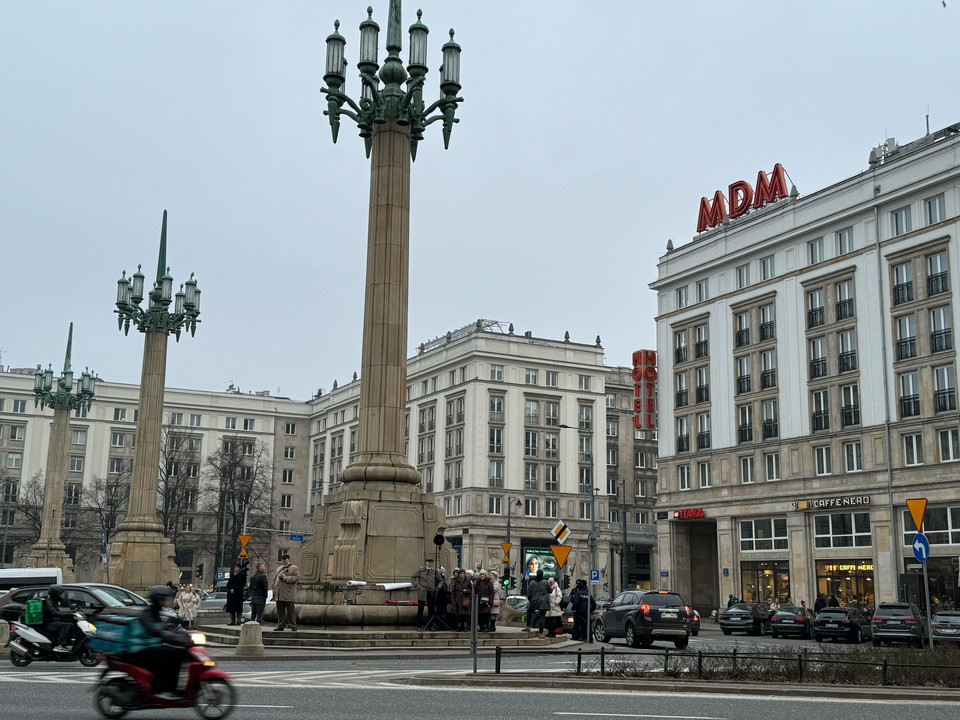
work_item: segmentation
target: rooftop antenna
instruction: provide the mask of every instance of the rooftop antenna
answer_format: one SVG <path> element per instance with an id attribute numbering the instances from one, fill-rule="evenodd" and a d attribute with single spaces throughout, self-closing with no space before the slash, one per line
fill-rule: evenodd
<path id="1" fill-rule="evenodd" d="M 926 134 L 929 135 L 930 133 L 930 124 L 929 105 L 927 106 L 926 121 Z"/>

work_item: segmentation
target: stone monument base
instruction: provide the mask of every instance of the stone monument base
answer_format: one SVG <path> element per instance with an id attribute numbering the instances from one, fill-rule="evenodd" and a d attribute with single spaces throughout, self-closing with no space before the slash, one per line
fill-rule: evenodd
<path id="1" fill-rule="evenodd" d="M 158 532 L 142 531 L 121 531 L 109 547 L 109 583 L 124 587 L 145 597 L 150 587 L 164 585 L 168 582 L 179 583 L 180 570 L 175 562 L 175 549 L 173 543 Z M 107 575 L 105 570 L 101 564 L 94 575 L 97 582 L 107 582 Z"/>
<path id="2" fill-rule="evenodd" d="M 20 560 L 21 567 L 28 568 L 50 568 L 57 567 L 61 569 L 63 583 L 72 583 L 76 581 L 72 558 L 65 552 L 65 547 L 62 543 L 52 544 L 48 547 L 39 547 L 35 544 L 27 555 Z"/>

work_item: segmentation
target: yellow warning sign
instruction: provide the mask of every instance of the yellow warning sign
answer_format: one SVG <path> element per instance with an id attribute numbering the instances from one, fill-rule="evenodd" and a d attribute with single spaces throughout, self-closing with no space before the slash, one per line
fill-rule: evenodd
<path id="1" fill-rule="evenodd" d="M 925 509 L 927 502 L 927 498 L 915 498 L 905 500 L 918 532 L 922 532 L 922 526 Z"/>
<path id="2" fill-rule="evenodd" d="M 568 556 L 571 550 L 571 546 L 559 545 L 551 545 L 550 548 L 560 568 L 563 568 L 566 562 Z"/>
<path id="3" fill-rule="evenodd" d="M 252 537 L 253 536 L 241 534 L 237 535 L 242 547 L 244 549 Z"/>
<path id="4" fill-rule="evenodd" d="M 249 557 L 246 548 L 243 548 L 240 552 L 238 556 L 238 558 L 242 559 L 246 559 Z"/>

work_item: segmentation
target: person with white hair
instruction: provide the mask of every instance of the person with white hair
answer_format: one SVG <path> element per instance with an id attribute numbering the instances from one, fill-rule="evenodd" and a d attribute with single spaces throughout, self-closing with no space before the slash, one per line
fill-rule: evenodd
<path id="1" fill-rule="evenodd" d="M 499 575 L 497 571 L 491 570 L 490 577 L 494 587 L 493 604 L 490 613 L 488 627 L 490 632 L 496 632 L 496 624 L 499 618 L 502 588 L 499 579 Z"/>

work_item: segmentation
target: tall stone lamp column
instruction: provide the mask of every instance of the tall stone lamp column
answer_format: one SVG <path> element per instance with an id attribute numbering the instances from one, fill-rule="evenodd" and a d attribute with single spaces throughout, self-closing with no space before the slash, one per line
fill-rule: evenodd
<path id="1" fill-rule="evenodd" d="M 40 536 L 23 562 L 24 567 L 61 567 L 64 582 L 71 582 L 75 580 L 72 561 L 61 539 L 62 513 L 64 502 L 64 486 L 69 467 L 68 445 L 70 432 L 70 411 L 89 410 L 95 393 L 96 377 L 86 369 L 81 375 L 75 392 L 71 392 L 74 385 L 71 357 L 73 323 L 70 323 L 63 371 L 57 379 L 55 390 L 53 372 L 51 365 L 44 372 L 38 364 L 34 384 L 35 406 L 53 408 L 54 414 L 49 442 L 44 482 L 44 500 Z"/>
<path id="2" fill-rule="evenodd" d="M 145 310 L 139 305 L 144 299 L 144 276 L 140 269 L 129 278 L 124 273 L 118 282 L 117 301 L 118 327 L 127 334 L 132 323 L 144 336 L 144 349 L 140 389 L 136 447 L 126 520 L 118 525 L 118 533 L 109 550 L 110 578 L 114 583 L 138 592 L 145 592 L 150 586 L 179 581 L 179 570 L 176 565 L 174 545 L 163 534 L 163 527 L 157 516 L 158 471 L 161 453 L 161 437 L 168 335 L 173 333 L 178 341 L 182 330 L 188 330 L 193 335 L 199 322 L 200 292 L 193 274 L 174 296 L 172 292 L 173 280 L 166 265 L 167 210 L 163 216 L 156 280 L 147 297 L 148 305 Z"/>
<path id="3" fill-rule="evenodd" d="M 409 28 L 409 60 L 405 70 L 402 59 L 401 0 L 390 0 L 385 59 L 382 69 L 378 63 L 379 26 L 372 18 L 372 7 L 360 27 L 359 55 L 360 97 L 357 103 L 345 94 L 345 40 L 339 33 L 339 20 L 327 40 L 323 90 L 333 139 L 336 143 L 343 115 L 355 121 L 371 164 L 371 174 L 357 456 L 343 473 L 343 489 L 314 521 L 321 525 L 301 553 L 301 570 L 312 584 L 357 580 L 375 583 L 408 579 L 427 553 L 434 554 L 432 539 L 446 521 L 431 497 L 419 491 L 420 473 L 406 459 L 403 436 L 406 382 L 410 184 L 410 166 L 426 126 L 441 120 L 444 146 L 448 146 L 459 98 L 460 46 L 451 39 L 443 46 L 439 99 L 428 106 L 423 99 L 427 65 L 427 27 L 418 20 Z"/>

